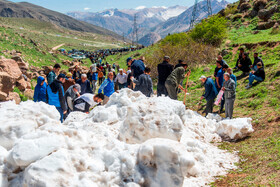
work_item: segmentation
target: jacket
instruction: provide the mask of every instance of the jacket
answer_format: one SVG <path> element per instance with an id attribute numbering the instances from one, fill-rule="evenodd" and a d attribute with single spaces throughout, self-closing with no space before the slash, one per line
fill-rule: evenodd
<path id="1" fill-rule="evenodd" d="M 220 87 L 224 86 L 223 85 L 224 77 L 223 78 L 224 72 L 222 68 L 217 72 L 216 78 L 219 78 L 219 81 L 218 79 Z M 218 86 L 217 80 L 215 80 L 215 85 L 217 89 L 219 89 Z"/>
<path id="2" fill-rule="evenodd" d="M 225 99 L 235 99 L 236 95 L 236 86 L 234 80 L 230 79 L 227 81 L 225 81 L 223 87 L 225 87 L 224 95 Z"/>
<path id="3" fill-rule="evenodd" d="M 244 59 L 243 57 L 240 61 L 240 65 L 241 64 L 243 68 L 248 69 L 250 69 L 249 66 L 252 65 L 252 62 L 250 58 L 248 57 Z"/>
<path id="4" fill-rule="evenodd" d="M 48 84 L 49 85 L 55 80 L 56 76 L 55 72 L 53 71 L 52 71 L 48 74 L 47 78 Z"/>
<path id="5" fill-rule="evenodd" d="M 74 71 L 73 74 L 73 79 L 76 80 L 80 79 L 81 77 L 81 73 L 78 71 Z"/>
<path id="6" fill-rule="evenodd" d="M 158 82 L 162 84 L 164 84 L 169 75 L 172 73 L 173 69 L 173 65 L 170 64 L 166 61 L 163 62 L 159 64 L 158 64 L 157 68 L 158 72 Z"/>
<path id="7" fill-rule="evenodd" d="M 98 91 L 98 93 L 102 93 L 103 90 L 105 96 L 109 97 L 113 94 L 115 90 L 114 89 L 114 81 L 110 80 L 112 79 L 107 78 L 101 85 Z"/>
<path id="8" fill-rule="evenodd" d="M 260 77 L 264 80 L 265 80 L 265 72 L 263 67 L 261 68 L 259 68 L 254 74 L 255 76 Z"/>
<path id="9" fill-rule="evenodd" d="M 172 71 L 172 73 L 168 76 L 167 80 L 178 87 L 179 84 L 184 80 L 185 76 L 185 69 L 183 67 L 179 67 Z"/>
<path id="10" fill-rule="evenodd" d="M 66 90 L 71 86 L 75 84 L 75 80 L 73 79 L 65 79 L 65 83 L 63 83 L 63 87 L 65 91 Z"/>
<path id="11" fill-rule="evenodd" d="M 261 62 L 262 63 L 262 67 L 264 67 L 264 65 L 263 60 L 259 57 L 258 57 L 254 58 L 254 60 L 253 67 L 257 65 L 258 62 Z"/>
<path id="12" fill-rule="evenodd" d="M 133 61 L 133 62 L 131 66 L 131 69 L 133 73 L 133 76 L 137 79 L 138 79 L 140 75 L 144 73 L 145 67 L 144 63 L 142 63 L 144 62 L 140 60 L 137 60 Z"/>
<path id="13" fill-rule="evenodd" d="M 88 80 L 87 80 L 84 82 L 83 83 L 81 79 L 77 81 L 77 85 L 78 83 L 81 87 L 81 93 L 80 94 L 82 95 L 86 93 L 92 93 L 92 90 L 90 85 L 90 81 Z"/>
<path id="14" fill-rule="evenodd" d="M 231 74 L 230 77 L 233 81 L 234 79 L 235 85 L 237 88 L 237 79 L 235 75 L 233 74 Z"/>
<path id="15" fill-rule="evenodd" d="M 152 95 L 153 91 L 153 87 L 152 80 L 149 75 L 145 74 L 141 74 L 143 75 L 140 75 L 138 80 L 134 79 L 133 81 L 136 85 L 134 91 L 141 91 L 145 96 L 150 97 Z"/>
<path id="16" fill-rule="evenodd" d="M 64 95 L 64 90 L 61 82 L 57 80 L 54 80 L 53 83 L 47 86 L 47 103 L 50 105 L 54 105 L 56 107 L 60 107 L 65 111 L 67 110 L 66 103 Z"/>
<path id="17" fill-rule="evenodd" d="M 37 79 L 37 85 L 35 86 L 34 97 L 33 96 L 34 102 L 38 102 L 42 101 L 45 102 L 47 101 L 46 98 L 47 85 L 44 81 L 44 83 L 41 87 L 41 83 L 45 80 L 43 77 L 39 76 Z"/>
<path id="18" fill-rule="evenodd" d="M 204 84 L 205 90 L 205 94 L 203 96 L 207 101 L 213 99 L 215 99 L 218 94 L 218 92 L 214 84 L 214 82 L 211 78 L 207 78 L 207 79 Z"/>

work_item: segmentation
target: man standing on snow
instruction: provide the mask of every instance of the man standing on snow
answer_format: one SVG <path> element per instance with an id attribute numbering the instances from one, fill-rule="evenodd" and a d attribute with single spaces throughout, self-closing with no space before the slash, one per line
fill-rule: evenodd
<path id="1" fill-rule="evenodd" d="M 123 71 L 123 69 L 119 69 L 119 72 L 115 79 L 115 82 L 119 83 L 118 84 L 119 90 L 123 89 L 121 88 L 126 88 L 127 86 L 127 76 Z"/>
<path id="2" fill-rule="evenodd" d="M 224 77 L 225 81 L 224 82 L 222 90 L 224 91 L 225 105 L 225 110 L 226 118 L 232 119 L 234 103 L 235 99 L 236 91 L 235 81 L 230 78 L 230 74 L 226 73 L 225 72 Z"/>
<path id="3" fill-rule="evenodd" d="M 47 103 L 56 107 L 56 108 L 60 114 L 60 120 L 62 124 L 64 115 L 65 114 L 67 113 L 67 108 L 65 99 L 64 94 L 63 84 L 65 81 L 66 76 L 64 74 L 60 74 L 49 86 L 48 84 L 47 91 Z"/>

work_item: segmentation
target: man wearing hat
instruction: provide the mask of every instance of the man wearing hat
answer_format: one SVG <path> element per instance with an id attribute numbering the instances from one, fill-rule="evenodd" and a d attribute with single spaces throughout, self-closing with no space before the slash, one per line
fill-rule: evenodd
<path id="1" fill-rule="evenodd" d="M 75 84 L 75 81 L 72 77 L 72 72 L 71 74 L 70 72 L 66 74 L 65 84 L 64 82 L 63 86 L 64 90 L 68 90 L 69 87 Z"/>
<path id="2" fill-rule="evenodd" d="M 215 85 L 213 80 L 210 78 L 205 77 L 207 76 L 201 76 L 200 79 L 202 83 L 203 83 L 205 88 L 205 92 L 203 96 L 202 95 L 201 100 L 205 98 L 207 102 L 205 110 L 204 109 L 203 113 L 206 113 L 206 117 L 208 114 L 213 112 L 214 101 L 218 93 L 218 92 Z"/>
<path id="3" fill-rule="evenodd" d="M 163 96 L 161 95 L 168 96 L 168 94 L 167 90 L 165 86 L 165 82 L 169 75 L 172 73 L 173 69 L 173 65 L 170 64 L 170 58 L 169 56 L 165 56 L 163 62 L 159 64 L 158 64 L 157 68 L 158 72 L 158 79 L 157 92 L 157 96 Z"/>
<path id="4" fill-rule="evenodd" d="M 64 91 L 63 84 L 64 83 L 66 78 L 65 74 L 59 74 L 57 78 L 47 87 L 47 103 L 56 107 L 56 108 L 60 114 L 60 120 L 62 124 L 64 115 L 65 114 L 67 113 L 67 108 L 65 99 L 64 95 Z"/>
<path id="5" fill-rule="evenodd" d="M 126 88 L 127 86 L 127 76 L 123 71 L 123 69 L 119 69 L 119 72 L 115 79 L 115 82 L 119 83 L 118 84 L 119 90 L 123 89 L 121 88 Z"/>

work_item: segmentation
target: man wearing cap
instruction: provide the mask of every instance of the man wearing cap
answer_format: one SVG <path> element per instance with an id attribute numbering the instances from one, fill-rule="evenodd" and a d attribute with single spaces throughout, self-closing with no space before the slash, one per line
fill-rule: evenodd
<path id="1" fill-rule="evenodd" d="M 203 96 L 201 96 L 201 100 L 205 98 L 207 102 L 205 110 L 204 109 L 203 113 L 206 113 L 206 117 L 208 114 L 213 112 L 214 101 L 218 93 L 218 92 L 215 85 L 213 80 L 210 78 L 205 77 L 207 76 L 201 76 L 200 79 L 202 83 L 203 83 L 205 88 L 205 92 Z"/>
<path id="2" fill-rule="evenodd" d="M 66 74 L 66 79 L 64 84 L 63 85 L 64 90 L 66 90 L 71 86 L 75 84 L 75 80 L 73 79 L 72 78 L 72 72 L 71 74 L 70 72 Z"/>
<path id="3" fill-rule="evenodd" d="M 124 72 L 123 74 L 123 69 L 119 69 L 119 72 L 115 79 L 115 82 L 119 83 L 118 84 L 119 90 L 123 89 L 121 88 L 126 88 L 127 86 L 127 76 Z"/>
<path id="4" fill-rule="evenodd" d="M 64 94 L 63 83 L 65 82 L 65 78 L 66 78 L 65 74 L 60 74 L 49 86 L 48 84 L 47 91 L 47 103 L 56 107 L 56 108 L 60 114 L 60 120 L 62 124 L 64 115 L 65 114 L 67 113 L 67 108 L 65 99 Z"/>
<path id="5" fill-rule="evenodd" d="M 170 64 L 170 58 L 169 56 L 165 56 L 163 62 L 159 64 L 158 64 L 157 68 L 158 72 L 158 77 L 157 92 L 157 96 L 163 96 L 161 95 L 168 96 L 168 94 L 167 90 L 165 86 L 165 82 L 169 75 L 172 73 L 173 69 L 173 65 Z"/>
<path id="6" fill-rule="evenodd" d="M 90 85 L 90 81 L 88 79 L 87 81 L 87 76 L 86 74 L 82 74 L 81 77 L 81 79 L 77 81 L 77 85 L 78 83 L 81 87 L 81 91 L 80 94 L 82 95 L 86 93 L 93 93 Z"/>
<path id="7" fill-rule="evenodd" d="M 185 78 L 190 75 L 190 70 L 186 75 L 185 72 L 188 66 L 186 63 L 182 63 L 182 66 L 173 70 L 171 74 L 170 74 L 166 80 L 165 84 L 166 90 L 167 88 L 168 96 L 172 99 L 177 100 L 177 88 L 181 89 L 182 91 L 186 92 L 186 91 L 180 84 L 184 79 Z"/>
<path id="8" fill-rule="evenodd" d="M 68 113 L 72 112 L 73 110 L 73 103 L 76 98 L 80 97 L 81 88 L 79 84 L 75 84 L 75 85 L 70 86 L 65 93 L 65 97 L 68 107 Z"/>
<path id="9" fill-rule="evenodd" d="M 103 82 L 98 91 L 98 93 L 102 93 L 103 90 L 105 97 L 104 95 L 103 105 L 107 104 L 108 100 L 109 102 L 109 97 L 113 94 L 115 90 L 114 89 L 114 76 L 113 72 L 109 72 L 108 74 L 108 78 Z"/>

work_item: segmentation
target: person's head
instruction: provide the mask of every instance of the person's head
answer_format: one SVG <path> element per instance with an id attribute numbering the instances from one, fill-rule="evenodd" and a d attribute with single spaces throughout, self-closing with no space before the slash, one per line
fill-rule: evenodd
<path id="1" fill-rule="evenodd" d="M 169 62 L 170 62 L 170 57 L 169 56 L 165 56 L 164 59 L 164 61 Z"/>
<path id="2" fill-rule="evenodd" d="M 216 66 L 219 68 L 223 67 L 222 66 L 222 62 L 220 61 L 216 61 Z"/>
<path id="3" fill-rule="evenodd" d="M 244 48 L 241 48 L 239 49 L 240 53 L 244 53 L 245 49 L 244 51 Z"/>
<path id="4" fill-rule="evenodd" d="M 188 68 L 188 64 L 186 62 L 182 62 L 181 67 L 182 67 L 186 70 Z"/>
<path id="5" fill-rule="evenodd" d="M 223 59 L 224 58 L 220 55 L 217 57 L 218 61 L 222 61 Z"/>
<path id="6" fill-rule="evenodd" d="M 53 70 L 56 74 L 57 73 L 60 71 L 61 67 L 59 64 L 55 64 L 53 68 Z"/>
<path id="7" fill-rule="evenodd" d="M 230 74 L 228 73 L 224 73 L 224 77 L 225 81 L 228 81 L 230 78 Z"/>
<path id="8" fill-rule="evenodd" d="M 257 58 L 259 54 L 258 53 L 254 53 L 254 58 Z"/>
<path id="9" fill-rule="evenodd" d="M 128 70 L 131 70 L 131 66 L 128 66 Z"/>
<path id="10" fill-rule="evenodd" d="M 100 103 L 104 100 L 104 94 L 100 93 L 98 94 L 93 97 L 93 98 L 95 102 Z"/>
<path id="11" fill-rule="evenodd" d="M 57 80 L 63 83 L 65 83 L 66 75 L 64 74 L 59 74 L 57 78 Z"/>
<path id="12" fill-rule="evenodd" d="M 151 71 L 152 70 L 148 67 L 146 67 L 144 71 L 144 73 L 149 75 Z"/>
<path id="13" fill-rule="evenodd" d="M 82 74 L 81 77 L 82 82 L 84 83 L 87 79 L 87 75 L 86 74 Z"/>
<path id="14" fill-rule="evenodd" d="M 229 75 L 233 74 L 233 72 L 232 68 L 228 68 L 227 71 L 227 73 L 231 74 Z"/>
<path id="15" fill-rule="evenodd" d="M 74 68 L 75 72 L 76 71 L 78 70 L 78 66 L 77 64 Z"/>
<path id="16" fill-rule="evenodd" d="M 79 84 L 75 84 L 74 86 L 73 84 L 73 88 L 74 92 L 76 92 L 80 93 L 81 91 L 81 86 Z"/>
<path id="17" fill-rule="evenodd" d="M 108 78 L 112 80 L 113 80 L 114 76 L 113 72 L 109 72 L 108 74 Z"/>
<path id="18" fill-rule="evenodd" d="M 203 83 L 205 83 L 207 79 L 207 77 L 203 75 L 200 77 L 200 81 Z"/>
<path id="19" fill-rule="evenodd" d="M 41 76 L 40 75 L 37 79 L 37 84 L 41 85 L 42 87 L 45 81 L 45 78 Z"/>
<path id="20" fill-rule="evenodd" d="M 229 67 L 227 66 L 229 65 L 224 64 L 223 67 L 223 71 L 226 72 Z"/>
<path id="21" fill-rule="evenodd" d="M 123 69 L 119 69 L 120 76 L 121 75 L 123 75 Z"/>
<path id="22" fill-rule="evenodd" d="M 131 64 L 133 61 L 134 60 L 130 57 L 128 58 L 127 58 L 126 62 L 127 60 L 127 65 L 130 66 L 131 66 Z"/>
<path id="23" fill-rule="evenodd" d="M 146 57 L 142 56 L 138 59 L 140 60 L 144 62 L 145 62 L 145 58 Z"/>
<path id="24" fill-rule="evenodd" d="M 67 79 L 68 78 L 72 78 L 72 72 L 71 74 L 70 72 L 66 74 Z"/>
<path id="25" fill-rule="evenodd" d="M 258 69 L 262 68 L 262 63 L 260 62 L 257 63 L 257 67 Z"/>
<path id="26" fill-rule="evenodd" d="M 182 60 L 178 60 L 178 63 L 181 64 L 185 61 Z"/>

